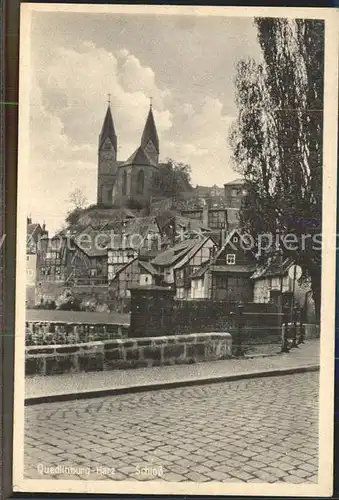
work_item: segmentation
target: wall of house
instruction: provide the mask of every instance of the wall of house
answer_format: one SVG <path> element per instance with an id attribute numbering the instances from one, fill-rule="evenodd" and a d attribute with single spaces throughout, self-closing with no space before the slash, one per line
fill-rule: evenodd
<path id="1" fill-rule="evenodd" d="M 232 354 L 232 339 L 230 333 L 201 333 L 177 336 L 152 337 L 124 339 L 59 346 L 34 346 L 26 347 L 26 375 L 51 375 L 68 373 L 99 371 L 181 364 L 189 364 L 197 362 L 211 361 L 230 358 Z"/>
<path id="2" fill-rule="evenodd" d="M 253 286 L 249 275 L 244 276 L 238 275 L 234 275 L 227 273 L 212 272 L 212 288 L 211 295 L 213 300 L 229 302 L 251 302 L 253 299 Z"/>
<path id="3" fill-rule="evenodd" d="M 192 267 L 193 271 L 197 270 L 205 263 L 210 260 L 211 254 L 211 249 L 217 246 L 215 244 L 212 240 L 208 239 L 206 242 L 203 246 L 192 258 L 188 263 L 188 265 Z"/>
<path id="4" fill-rule="evenodd" d="M 165 282 L 169 284 L 175 283 L 174 282 L 174 272 L 173 268 L 165 268 L 163 272 L 164 273 L 163 276 Z"/>
<path id="5" fill-rule="evenodd" d="M 114 296 L 120 299 L 130 298 L 130 292 L 129 288 L 133 286 L 139 285 L 140 279 L 140 271 L 139 264 L 137 259 L 135 259 L 121 271 L 118 274 L 115 279 L 111 282 L 110 287 Z"/>
<path id="6" fill-rule="evenodd" d="M 226 203 L 228 207 L 239 208 L 241 207 L 241 203 L 243 198 L 243 185 L 241 184 L 225 184 L 224 187 L 224 194 L 226 201 Z"/>
<path id="7" fill-rule="evenodd" d="M 122 265 L 127 264 L 132 261 L 136 257 L 137 253 L 135 250 L 129 249 L 116 249 L 112 250 L 108 249 L 108 281 L 110 282 L 115 276 L 117 272 L 121 267 Z"/>
<path id="8" fill-rule="evenodd" d="M 283 277 L 282 286 L 281 281 L 279 277 L 266 278 L 262 279 L 254 280 L 253 287 L 253 301 L 257 303 L 266 303 L 270 301 L 270 290 L 282 290 L 283 293 L 290 291 L 290 287 L 289 280 L 288 276 Z"/>
<path id="9" fill-rule="evenodd" d="M 206 298 L 205 295 L 204 277 L 197 279 L 193 279 L 191 282 L 191 292 L 190 294 L 192 299 L 199 299 Z"/>
<path id="10" fill-rule="evenodd" d="M 144 273 L 140 273 L 140 277 L 139 284 L 143 286 L 144 285 L 151 285 L 155 284 L 155 281 L 152 275 L 150 274 Z"/>
<path id="11" fill-rule="evenodd" d="M 266 303 L 270 301 L 270 290 L 280 290 L 281 288 L 280 277 L 273 277 L 271 278 L 266 278 L 262 279 L 254 280 L 253 287 L 253 301 L 257 303 Z M 301 284 L 296 280 L 295 287 L 295 291 L 296 305 L 304 306 L 306 294 L 307 292 L 311 291 L 310 284 L 306 283 Z M 283 293 L 293 291 L 293 280 L 286 275 L 283 277 L 282 290 Z M 314 311 L 314 304 L 312 300 L 310 300 L 308 306 L 309 313 L 312 314 Z"/>
<path id="12" fill-rule="evenodd" d="M 37 255 L 35 254 L 27 254 L 26 259 L 26 285 L 29 286 L 35 286 L 37 274 Z"/>

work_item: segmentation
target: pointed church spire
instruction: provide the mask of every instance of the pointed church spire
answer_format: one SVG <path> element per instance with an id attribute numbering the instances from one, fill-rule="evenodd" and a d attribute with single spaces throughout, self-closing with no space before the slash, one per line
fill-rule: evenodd
<path id="1" fill-rule="evenodd" d="M 117 137 L 115 131 L 110 104 L 110 94 L 108 94 L 109 97 L 108 102 L 108 106 L 106 114 L 101 132 L 99 138 L 99 149 L 100 149 L 107 138 L 109 138 L 112 144 L 115 151 L 116 153 L 117 151 Z"/>
<path id="2" fill-rule="evenodd" d="M 142 136 L 141 142 L 141 146 L 144 150 L 146 148 L 150 141 L 153 145 L 155 149 L 157 154 L 159 154 L 159 140 L 157 132 L 154 118 L 152 108 L 152 100 L 150 103 L 150 107 L 148 115 Z"/>

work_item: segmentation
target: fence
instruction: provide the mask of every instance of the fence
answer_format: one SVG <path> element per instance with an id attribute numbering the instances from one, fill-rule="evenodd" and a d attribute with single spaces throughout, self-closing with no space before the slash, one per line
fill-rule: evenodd
<path id="1" fill-rule="evenodd" d="M 276 304 L 242 303 L 215 301 L 211 300 L 195 301 L 175 300 L 173 319 L 172 324 L 173 332 L 177 334 L 197 332 L 224 331 L 231 333 L 233 340 L 233 349 L 237 354 L 250 353 L 266 353 L 279 352 L 281 348 L 285 352 L 305 341 L 305 327 L 300 310 L 294 309 L 292 316 L 289 307 L 281 311 Z"/>

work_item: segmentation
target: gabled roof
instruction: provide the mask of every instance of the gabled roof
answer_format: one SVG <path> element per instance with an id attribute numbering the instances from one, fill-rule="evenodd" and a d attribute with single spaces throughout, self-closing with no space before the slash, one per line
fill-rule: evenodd
<path id="1" fill-rule="evenodd" d="M 110 246 L 107 248 L 116 250 L 125 249 L 129 249 L 140 250 L 143 246 L 145 240 L 149 234 L 160 234 L 154 217 L 150 216 L 148 217 L 143 217 L 122 221 L 120 223 L 119 228 L 113 228 L 110 234 Z"/>
<path id="2" fill-rule="evenodd" d="M 139 266 L 148 273 L 154 276 L 160 276 L 160 274 L 154 267 L 150 262 L 144 261 L 140 261 L 139 259 Z"/>
<path id="3" fill-rule="evenodd" d="M 166 250 L 157 255 L 152 261 L 152 265 L 158 266 L 165 267 L 173 265 L 180 260 L 196 245 L 197 241 L 195 238 L 195 240 L 191 239 L 192 240 L 185 240 Z"/>
<path id="4" fill-rule="evenodd" d="M 262 279 L 270 277 L 285 275 L 293 264 L 293 262 L 290 258 L 283 259 L 278 255 L 268 258 L 267 263 L 257 268 L 251 277 L 251 279 Z"/>
<path id="5" fill-rule="evenodd" d="M 152 108 L 150 108 L 142 136 L 141 141 L 141 147 L 145 149 L 150 139 L 153 144 L 158 154 L 159 154 L 159 140 L 157 132 L 154 118 L 152 110 Z"/>
<path id="6" fill-rule="evenodd" d="M 30 223 L 32 224 L 27 224 L 27 239 L 32 240 L 35 233 L 40 225 L 41 224 L 35 223 Z"/>
<path id="7" fill-rule="evenodd" d="M 189 262 L 194 256 L 201 248 L 210 238 L 208 236 L 207 238 L 201 239 L 191 240 L 196 242 L 196 243 L 189 251 L 174 267 L 174 270 L 179 269 Z"/>
<path id="8" fill-rule="evenodd" d="M 244 237 L 243 236 L 239 230 L 235 229 L 234 229 L 230 232 L 229 232 L 225 239 L 225 241 L 221 242 L 222 244 L 222 246 L 215 256 L 214 259 L 215 260 L 220 256 L 225 249 L 226 246 L 230 243 L 232 239 L 235 235 L 239 237 L 240 239 Z M 245 250 L 247 247 L 246 242 L 244 248 Z"/>
<path id="9" fill-rule="evenodd" d="M 201 267 L 191 274 L 190 278 L 193 279 L 198 279 L 203 277 L 210 266 L 210 262 L 204 263 Z"/>
<path id="10" fill-rule="evenodd" d="M 115 151 L 117 151 L 117 137 L 115 131 L 111 110 L 110 106 L 108 106 L 103 125 L 99 138 L 99 149 L 101 148 L 107 138 L 109 138 L 112 143 L 113 146 Z"/>
<path id="11" fill-rule="evenodd" d="M 111 241 L 112 237 L 112 233 L 109 231 L 103 231 L 94 229 L 90 226 L 84 230 L 74 236 L 74 241 L 77 246 L 89 257 L 99 257 L 107 255 L 107 251 Z"/>
<path id="12" fill-rule="evenodd" d="M 114 276 L 110 281 L 111 283 L 118 277 L 120 273 L 137 260 L 137 257 L 135 257 L 126 263 L 122 264 L 121 265 L 121 266 L 117 268 L 116 269 L 115 274 L 114 272 Z"/>
<path id="13" fill-rule="evenodd" d="M 151 165 L 153 166 L 157 166 L 155 162 L 151 159 L 143 149 L 140 145 L 131 156 L 123 163 L 119 166 L 127 166 L 142 165 L 147 166 Z"/>

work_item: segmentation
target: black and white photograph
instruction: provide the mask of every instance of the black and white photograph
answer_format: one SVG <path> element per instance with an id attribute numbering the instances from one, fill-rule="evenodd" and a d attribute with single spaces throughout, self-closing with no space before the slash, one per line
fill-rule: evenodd
<path id="1" fill-rule="evenodd" d="M 331 496 L 333 477 L 334 348 L 338 89 L 338 44 L 337 21 L 330 9 L 41 4 L 21 4 L 17 240 L 13 491 L 42 492 L 228 495 Z"/>

